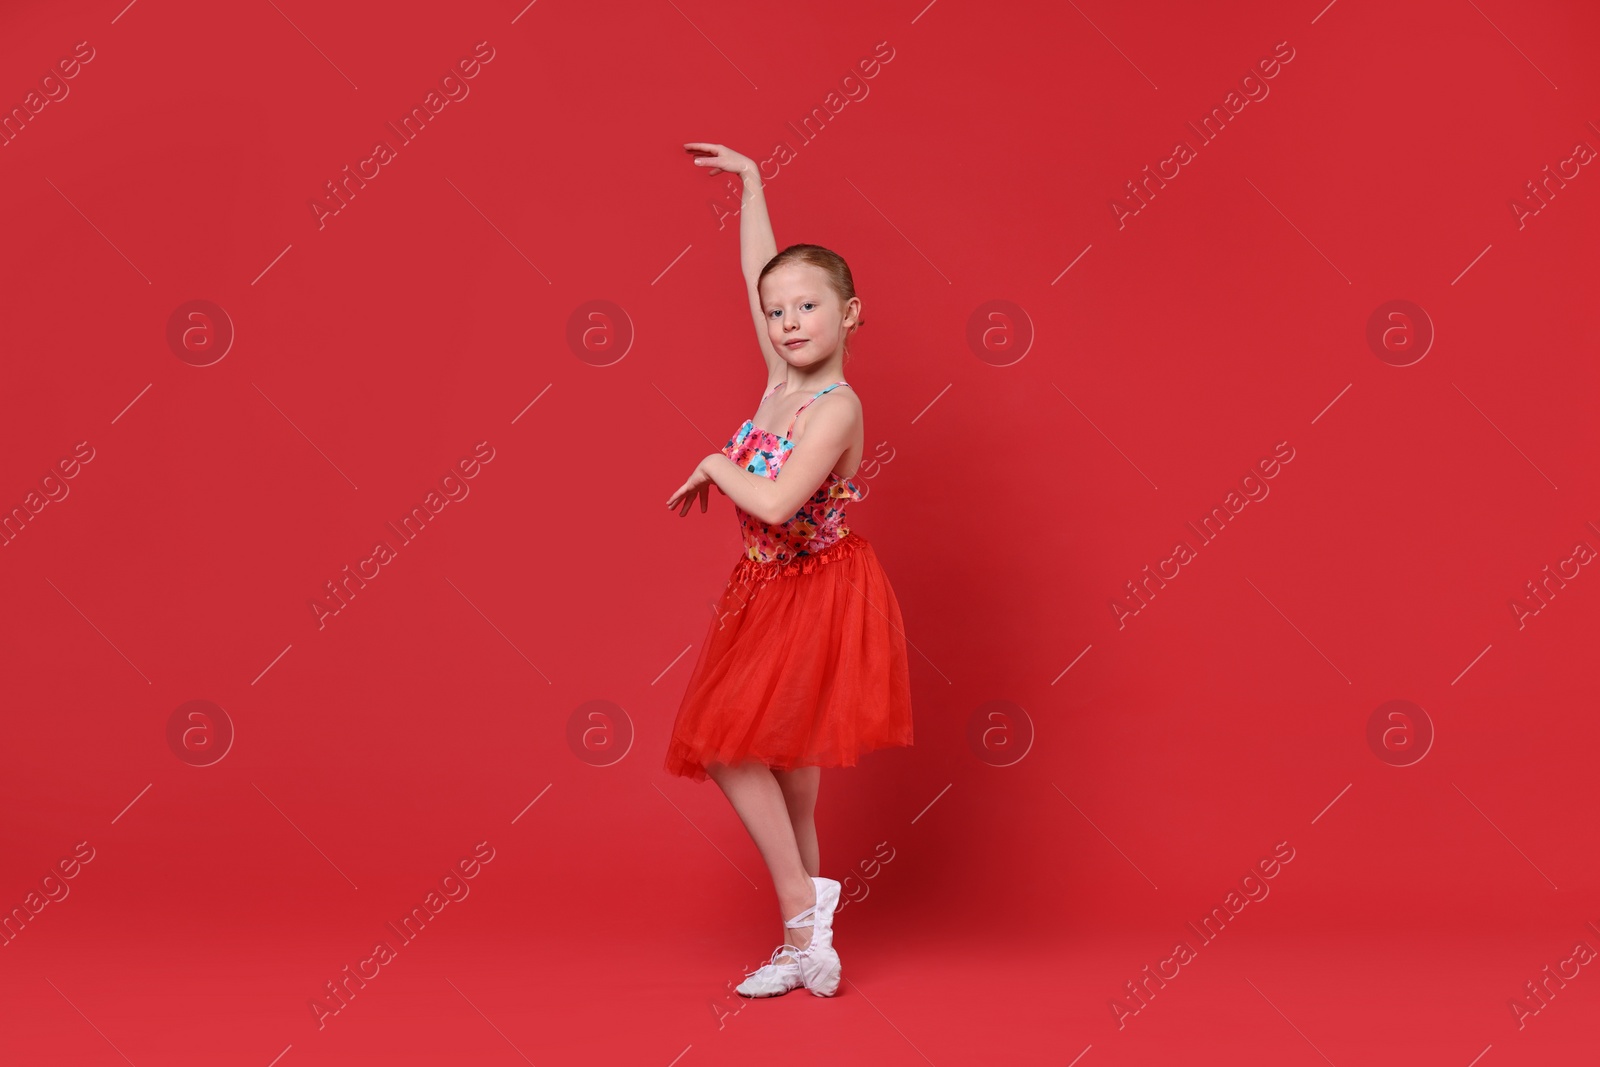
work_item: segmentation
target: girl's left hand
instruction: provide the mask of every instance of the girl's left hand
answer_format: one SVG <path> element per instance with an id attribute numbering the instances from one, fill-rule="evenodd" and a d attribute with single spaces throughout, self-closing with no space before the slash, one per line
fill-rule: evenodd
<path id="1" fill-rule="evenodd" d="M 669 509 L 681 505 L 680 517 L 686 516 L 694 500 L 698 497 L 703 514 L 708 510 L 709 490 L 715 483 L 711 476 L 706 470 L 706 463 L 714 457 L 706 457 L 695 469 L 686 483 L 677 490 L 669 499 L 666 505 Z M 718 492 L 726 495 L 719 485 Z"/>

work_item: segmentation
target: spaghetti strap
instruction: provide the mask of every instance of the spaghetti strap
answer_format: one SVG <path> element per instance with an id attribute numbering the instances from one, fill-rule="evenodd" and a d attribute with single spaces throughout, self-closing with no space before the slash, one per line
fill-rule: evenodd
<path id="1" fill-rule="evenodd" d="M 791 439 L 800 413 L 818 398 L 841 385 L 850 385 L 845 381 L 839 381 L 818 392 L 804 403 L 797 410 L 784 439 Z"/>

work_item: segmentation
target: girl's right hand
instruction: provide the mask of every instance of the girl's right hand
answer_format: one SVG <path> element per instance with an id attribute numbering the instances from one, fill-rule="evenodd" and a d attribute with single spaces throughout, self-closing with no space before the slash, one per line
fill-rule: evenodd
<path id="1" fill-rule="evenodd" d="M 754 171 L 756 166 L 753 160 L 719 144 L 698 142 L 684 144 L 685 149 L 695 157 L 693 161 L 697 167 L 707 168 L 710 175 L 716 175 L 725 171 L 743 176 Z"/>

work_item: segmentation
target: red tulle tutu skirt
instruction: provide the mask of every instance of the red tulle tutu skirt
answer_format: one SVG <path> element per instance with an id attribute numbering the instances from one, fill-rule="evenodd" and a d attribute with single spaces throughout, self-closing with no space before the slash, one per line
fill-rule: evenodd
<path id="1" fill-rule="evenodd" d="M 667 772 L 704 782 L 707 764 L 756 760 L 776 769 L 855 766 L 860 755 L 873 749 L 913 744 L 908 661 L 901 612 L 890 583 L 870 543 L 853 532 L 822 551 L 781 565 L 740 559 L 720 597 L 708 633 L 676 717 L 664 762 Z"/>

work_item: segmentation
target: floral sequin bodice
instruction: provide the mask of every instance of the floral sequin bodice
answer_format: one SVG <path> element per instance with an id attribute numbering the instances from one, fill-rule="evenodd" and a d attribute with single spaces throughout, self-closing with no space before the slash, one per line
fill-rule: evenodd
<path id="1" fill-rule="evenodd" d="M 864 498 L 865 492 L 852 480 L 841 478 L 833 471 L 790 519 L 780 524 L 766 524 L 735 505 L 749 559 L 760 562 L 784 562 L 817 553 L 850 535 L 846 520 L 846 504 Z M 723 448 L 722 453 L 751 472 L 775 481 L 794 445 L 791 439 L 756 427 L 753 419 L 747 419 Z M 815 394 L 800 410 L 819 397 L 846 382 L 839 382 Z"/>

